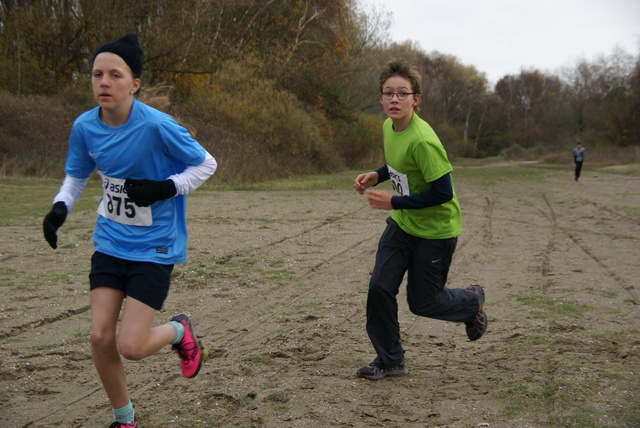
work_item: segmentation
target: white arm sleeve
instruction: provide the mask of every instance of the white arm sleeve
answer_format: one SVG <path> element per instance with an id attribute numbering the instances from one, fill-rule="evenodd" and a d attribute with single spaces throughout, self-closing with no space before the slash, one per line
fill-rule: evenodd
<path id="1" fill-rule="evenodd" d="M 89 179 L 79 179 L 66 175 L 60 188 L 57 195 L 54 198 L 53 203 L 61 201 L 65 203 L 69 212 L 70 212 L 73 206 L 80 196 L 88 180 Z"/>
<path id="2" fill-rule="evenodd" d="M 217 168 L 217 162 L 207 151 L 204 162 L 196 166 L 189 166 L 181 173 L 170 176 L 169 179 L 173 180 L 176 186 L 177 194 L 182 195 L 186 195 L 194 191 L 212 175 L 213 175 Z"/>

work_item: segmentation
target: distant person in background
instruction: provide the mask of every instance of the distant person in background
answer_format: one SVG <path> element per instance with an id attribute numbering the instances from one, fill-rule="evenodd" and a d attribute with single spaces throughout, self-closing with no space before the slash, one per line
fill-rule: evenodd
<path id="1" fill-rule="evenodd" d="M 578 181 L 580 176 L 582 166 L 586 153 L 586 149 L 583 147 L 581 142 L 577 142 L 575 146 L 572 151 L 572 155 L 574 160 L 575 170 L 575 181 Z"/>
<path id="2" fill-rule="evenodd" d="M 91 173 L 97 168 L 102 180 L 103 196 L 98 207 L 98 215 L 93 234 L 94 252 L 89 276 L 91 317 L 90 342 L 94 364 L 112 408 L 114 421 L 109 428 L 137 428 L 138 424 L 128 392 L 125 369 L 121 357 L 131 360 L 139 360 L 154 354 L 169 344 L 178 354 L 183 375 L 189 378 L 196 376 L 201 367 L 202 350 L 189 316 L 180 313 L 166 323 L 153 327 L 155 313 L 161 309 L 169 291 L 171 274 L 175 264 L 185 262 L 187 248 L 186 197 L 215 172 L 218 163 L 185 129 L 169 116 L 137 100 L 135 95 L 140 90 L 143 52 L 134 33 L 103 45 L 93 55 L 91 82 L 97 106 L 79 116 L 72 127 L 65 168 L 66 177 L 43 224 L 45 238 L 52 248 L 57 248 L 57 233 L 85 186 Z"/>

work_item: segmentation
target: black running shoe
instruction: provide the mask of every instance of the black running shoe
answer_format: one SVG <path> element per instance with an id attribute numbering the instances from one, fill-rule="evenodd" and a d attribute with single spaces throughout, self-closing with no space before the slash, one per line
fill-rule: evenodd
<path id="1" fill-rule="evenodd" d="M 358 377 L 364 378 L 372 380 L 378 380 L 383 378 L 387 376 L 399 376 L 407 374 L 408 370 L 406 369 L 404 360 L 391 368 L 385 368 L 385 369 L 375 366 L 373 362 L 368 365 L 361 368 L 356 373 Z"/>
<path id="2" fill-rule="evenodd" d="M 477 314 L 470 320 L 465 322 L 467 335 L 470 340 L 473 341 L 477 340 L 486 332 L 488 321 L 486 314 L 483 309 L 483 305 L 485 300 L 484 290 L 477 284 L 471 284 L 466 290 L 477 294 L 479 299 L 479 308 Z"/>

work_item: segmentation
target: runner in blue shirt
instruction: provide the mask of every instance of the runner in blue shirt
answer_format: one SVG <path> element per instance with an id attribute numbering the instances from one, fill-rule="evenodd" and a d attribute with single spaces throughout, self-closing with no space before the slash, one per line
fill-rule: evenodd
<path id="1" fill-rule="evenodd" d="M 136 94 L 140 90 L 143 52 L 134 33 L 101 46 L 94 54 L 91 83 L 98 106 L 77 117 L 71 132 L 65 170 L 65 179 L 43 224 L 45 238 L 52 248 L 57 248 L 57 232 L 80 195 L 91 173 L 97 169 L 102 179 L 103 196 L 98 207 L 98 216 L 93 235 L 95 252 L 92 256 L 90 278 L 90 301 L 92 316 L 90 339 L 93 361 L 112 407 L 115 421 L 109 428 L 129 428 L 138 426 L 127 388 L 125 371 L 121 357 L 137 361 L 153 354 L 170 343 L 179 355 L 183 375 L 190 378 L 197 375 L 202 361 L 202 351 L 189 316 L 180 313 L 161 326 L 151 327 L 156 311 L 161 309 L 169 291 L 170 277 L 174 264 L 184 262 L 186 258 L 186 195 L 194 190 L 214 173 L 217 167 L 216 161 L 185 129 L 169 116 L 136 100 Z M 119 333 L 116 324 L 122 310 Z"/>

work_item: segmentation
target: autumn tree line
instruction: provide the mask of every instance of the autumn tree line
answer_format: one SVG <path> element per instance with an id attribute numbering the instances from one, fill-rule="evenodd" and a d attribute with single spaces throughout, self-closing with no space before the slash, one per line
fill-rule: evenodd
<path id="1" fill-rule="evenodd" d="M 287 175 L 338 171 L 350 168 L 375 168 L 381 163 L 381 114 L 377 76 L 383 64 L 395 56 L 411 58 L 423 75 L 423 94 L 420 114 L 434 127 L 452 157 L 518 156 L 539 159 L 567 152 L 578 139 L 588 147 L 637 154 L 640 143 L 640 59 L 619 49 L 593 60 L 584 59 L 554 75 L 534 69 L 503 77 L 493 85 L 483 72 L 439 51 L 425 52 L 416 42 L 390 43 L 390 14 L 382 10 L 367 10 L 355 0 L 43 0 L 0 0 L 0 175 L 58 176 L 62 173 L 68 133 L 76 116 L 94 105 L 90 89 L 91 60 L 97 47 L 132 31 L 138 35 L 145 53 L 142 100 L 170 113 L 196 133 L 198 139 L 219 161 L 218 180 L 248 182 Z"/>

